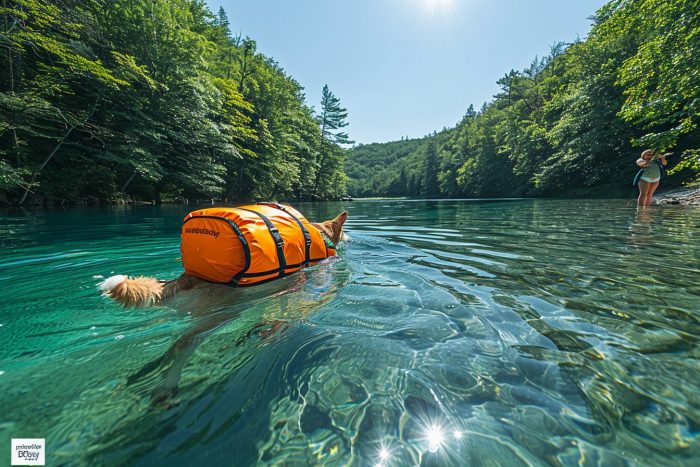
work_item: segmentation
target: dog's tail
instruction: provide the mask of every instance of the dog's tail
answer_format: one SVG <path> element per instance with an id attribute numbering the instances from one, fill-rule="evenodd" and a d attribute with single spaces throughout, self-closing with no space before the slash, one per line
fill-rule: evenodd
<path id="1" fill-rule="evenodd" d="M 99 286 L 105 296 L 107 296 L 119 302 L 126 308 L 153 305 L 159 302 L 163 296 L 165 283 L 160 282 L 156 279 L 142 276 L 134 278 L 130 278 L 124 275 L 115 275 L 103 281 Z"/>
<path id="2" fill-rule="evenodd" d="M 125 308 L 147 306 L 158 304 L 162 300 L 169 298 L 181 291 L 190 289 L 204 281 L 184 272 L 181 276 L 174 280 L 168 281 L 160 281 L 154 278 L 146 277 L 142 276 L 133 278 L 123 275 L 118 275 L 110 277 L 99 284 L 103 294 L 121 303 Z"/>

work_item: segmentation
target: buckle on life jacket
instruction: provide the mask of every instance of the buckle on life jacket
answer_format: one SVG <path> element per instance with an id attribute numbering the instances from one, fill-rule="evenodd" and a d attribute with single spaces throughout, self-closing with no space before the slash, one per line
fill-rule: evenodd
<path id="1" fill-rule="evenodd" d="M 275 241 L 276 246 L 280 247 L 284 245 L 284 241 L 277 228 L 278 227 L 270 227 L 269 230 L 271 233 Z"/>

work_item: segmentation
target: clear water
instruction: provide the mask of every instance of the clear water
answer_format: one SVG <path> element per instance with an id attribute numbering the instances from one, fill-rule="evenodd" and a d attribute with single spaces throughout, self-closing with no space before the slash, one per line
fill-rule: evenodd
<path id="1" fill-rule="evenodd" d="M 697 465 L 700 461 L 700 209 L 679 207 L 637 209 L 631 201 L 526 201 L 487 202 L 451 201 L 365 201 L 342 204 L 298 205 L 312 219 L 328 218 L 345 208 L 350 212 L 347 230 L 352 238 L 339 258 L 277 282 L 241 291 L 212 285 L 183 296 L 168 306 L 126 312 L 96 292 L 99 277 L 119 273 L 174 278 L 179 274 L 179 225 L 187 207 L 135 207 L 3 213 L 0 222 L 0 465 L 9 459 L 9 438 L 47 438 L 47 465 L 307 465 Z"/>

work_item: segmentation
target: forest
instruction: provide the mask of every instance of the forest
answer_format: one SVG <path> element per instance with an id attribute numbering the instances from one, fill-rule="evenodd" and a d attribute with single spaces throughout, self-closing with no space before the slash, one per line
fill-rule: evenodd
<path id="1" fill-rule="evenodd" d="M 202 0 L 0 0 L 0 40 L 0 204 L 46 204 L 114 202 L 121 199 L 158 202 L 187 199 L 245 200 L 257 198 L 333 199 L 346 193 L 343 144 L 351 142 L 341 128 L 347 125 L 347 112 L 326 86 L 317 113 L 307 101 L 302 88 L 276 61 L 259 52 L 253 39 L 232 35 L 226 12 L 212 13 Z"/>
<path id="2" fill-rule="evenodd" d="M 700 0 L 612 0 L 594 14 L 592 31 L 586 39 L 569 44 L 559 43 L 552 46 L 548 56 L 534 59 L 530 66 L 520 71 L 512 70 L 497 81 L 501 91 L 477 111 L 471 105 L 455 127 L 418 138 L 379 144 L 358 145 L 349 152 L 345 166 L 349 179 L 349 193 L 354 196 L 466 197 L 573 196 L 616 197 L 633 192 L 632 179 L 637 169 L 634 163 L 643 148 L 673 152 L 666 187 L 700 182 Z"/>
<path id="3" fill-rule="evenodd" d="M 309 102 L 302 86 L 271 58 L 258 51 L 254 39 L 233 35 L 225 10 L 213 14 L 202 0 L 0 0 L 0 205 L 21 204 L 107 203 L 126 200 L 156 202 L 189 199 L 232 201 L 255 199 L 336 199 L 344 195 L 438 197 L 619 196 L 630 192 L 635 160 L 643 148 L 674 152 L 666 187 L 700 182 L 700 0 L 612 0 L 593 15 L 590 35 L 571 44 L 555 43 L 546 57 L 536 58 L 525 70 L 511 70 L 497 81 L 501 91 L 477 110 L 469 105 L 460 123 L 421 138 L 353 146 L 346 131 L 348 112 L 328 87 L 324 87 L 317 111 Z"/>

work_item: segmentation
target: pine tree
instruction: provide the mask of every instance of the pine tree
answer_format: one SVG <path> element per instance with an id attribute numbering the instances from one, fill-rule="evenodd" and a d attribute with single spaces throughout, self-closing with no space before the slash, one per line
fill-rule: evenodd
<path id="1" fill-rule="evenodd" d="M 322 111 L 319 117 L 319 121 L 321 128 L 322 135 L 325 140 L 334 144 L 353 144 L 354 142 L 349 139 L 348 134 L 341 131 L 337 131 L 349 125 L 346 121 L 348 114 L 347 109 L 341 107 L 339 99 L 329 90 L 328 85 L 324 85 L 322 92 L 322 96 L 321 105 Z"/>
<path id="2" fill-rule="evenodd" d="M 218 25 L 223 28 L 227 33 L 228 36 L 230 33 L 230 22 L 229 22 L 227 14 L 223 7 L 219 7 L 218 18 Z"/>
<path id="3" fill-rule="evenodd" d="M 342 129 L 350 124 L 346 121 L 348 114 L 347 109 L 341 107 L 340 101 L 329 89 L 328 85 L 324 85 L 322 92 L 321 107 L 321 113 L 318 117 L 318 121 L 321 129 L 321 143 L 313 194 L 318 198 L 321 194 L 319 188 L 323 179 L 331 172 L 335 172 L 337 168 L 343 166 L 345 151 L 340 145 L 354 143 Z"/>

